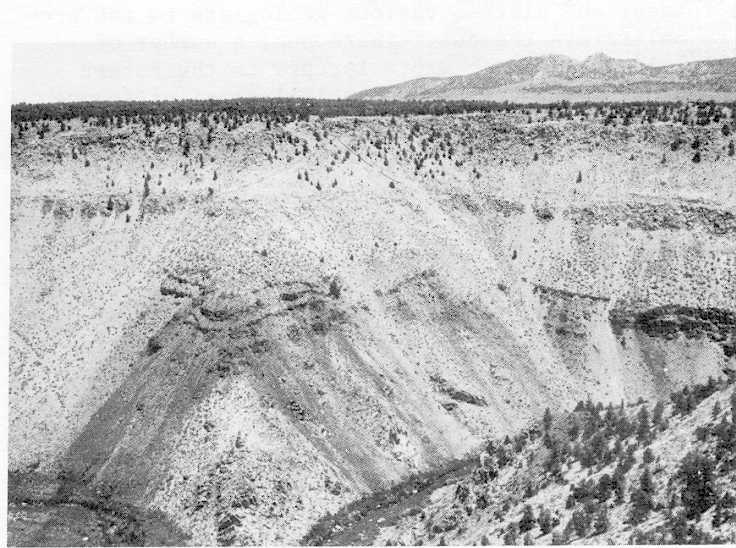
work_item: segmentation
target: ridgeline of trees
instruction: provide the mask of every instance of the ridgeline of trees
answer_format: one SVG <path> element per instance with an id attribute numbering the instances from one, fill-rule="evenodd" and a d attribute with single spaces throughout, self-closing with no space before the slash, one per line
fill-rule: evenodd
<path id="1" fill-rule="evenodd" d="M 285 122 L 309 117 L 364 116 L 440 115 L 470 112 L 519 112 L 528 116 L 533 112 L 540 113 L 544 110 L 552 119 L 571 119 L 588 116 L 591 111 L 594 116 L 603 118 L 606 124 L 620 122 L 626 126 L 637 119 L 650 122 L 657 120 L 706 125 L 711 122 L 717 123 L 729 117 L 733 119 L 736 103 L 699 102 L 691 105 L 679 102 L 642 102 L 620 103 L 582 102 L 572 104 L 566 101 L 555 103 L 520 103 L 460 100 L 408 101 L 379 101 L 343 99 L 279 98 L 240 98 L 232 99 L 141 101 L 94 101 L 32 104 L 22 103 L 11 106 L 11 119 L 14 125 L 26 122 L 56 121 L 60 123 L 77 118 L 85 122 L 94 120 L 96 124 L 120 126 L 132 121 L 155 125 L 193 119 L 202 115 L 216 115 L 229 123 L 256 118 Z"/>

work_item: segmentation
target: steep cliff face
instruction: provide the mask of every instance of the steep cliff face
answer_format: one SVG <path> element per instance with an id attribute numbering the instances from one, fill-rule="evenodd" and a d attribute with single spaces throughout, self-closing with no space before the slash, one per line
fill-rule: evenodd
<path id="1" fill-rule="evenodd" d="M 736 308 L 736 221 L 726 200 L 717 206 L 702 197 L 728 193 L 722 181 L 735 164 L 731 156 L 694 168 L 681 159 L 682 171 L 658 162 L 668 131 L 622 142 L 648 162 L 643 174 L 604 145 L 578 163 L 574 147 L 560 145 L 554 133 L 535 137 L 535 147 L 551 151 L 543 166 L 527 157 L 501 165 L 491 152 L 471 153 L 489 146 L 486 131 L 512 156 L 519 136 L 469 116 L 456 122 L 482 128 L 475 137 L 452 132 L 458 162 L 429 160 L 423 171 L 400 154 L 416 121 L 302 122 L 267 131 L 258 121 L 234 136 L 224 132 L 187 157 L 170 138 L 144 144 L 136 130 L 112 146 L 89 128 L 17 146 L 13 152 L 10 468 L 62 471 L 86 484 L 101 484 L 127 503 L 161 509 L 198 543 L 296 542 L 320 516 L 370 491 L 477 449 L 487 436 L 516 432 L 549 405 L 565 407 L 590 394 L 603 401 L 662 396 L 675 387 L 733 368 L 733 312 Z M 83 142 L 89 161 L 46 158 L 43 153 L 77 147 Z M 392 155 L 381 168 L 370 156 L 379 138 Z M 285 130 L 310 145 L 307 152 L 285 140 Z M 448 121 L 419 119 L 427 131 Z M 685 169 L 702 182 L 689 187 Z M 631 181 L 631 189 L 623 189 L 618 177 Z M 620 165 L 617 173 L 599 168 Z M 663 192 L 656 181 L 670 181 Z M 577 170 L 587 174 L 575 184 Z"/>

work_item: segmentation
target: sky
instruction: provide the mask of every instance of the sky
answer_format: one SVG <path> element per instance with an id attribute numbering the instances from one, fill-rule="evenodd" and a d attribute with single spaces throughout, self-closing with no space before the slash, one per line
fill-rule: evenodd
<path id="1" fill-rule="evenodd" d="M 580 60 L 600 50 L 615 57 L 634 58 L 653 65 L 736 56 L 736 0 L 670 1 L 652 0 L 584 0 L 414 1 L 298 0 L 186 2 L 150 1 L 68 0 L 62 3 L 17 1 L 11 9 L 11 99 L 13 103 L 105 99 L 222 98 L 249 96 L 287 96 L 342 97 L 368 87 L 390 84 L 421 76 L 443 76 L 472 72 L 492 64 L 529 55 L 564 54 Z"/>

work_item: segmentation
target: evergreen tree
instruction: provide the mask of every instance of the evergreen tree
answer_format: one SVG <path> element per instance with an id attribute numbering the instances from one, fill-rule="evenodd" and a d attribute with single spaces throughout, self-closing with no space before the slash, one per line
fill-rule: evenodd
<path id="1" fill-rule="evenodd" d="M 638 524 L 646 520 L 653 506 L 652 500 L 650 495 L 640 488 L 636 488 L 631 492 L 630 501 L 632 505 L 630 511 L 628 518 L 628 522 L 632 524 Z"/>
<path id="2" fill-rule="evenodd" d="M 550 533 L 553 527 L 552 523 L 553 521 L 551 512 L 547 509 L 543 507 L 540 507 L 537 522 L 540 529 L 541 533 L 545 535 Z"/>
<path id="3" fill-rule="evenodd" d="M 720 401 L 716 401 L 712 409 L 711 417 L 715 420 L 720 413 L 721 411 Z"/>
<path id="4" fill-rule="evenodd" d="M 536 521 L 533 510 L 531 506 L 527 504 L 523 509 L 522 516 L 519 522 L 519 531 L 522 533 L 528 532 L 533 528 Z"/>
<path id="5" fill-rule="evenodd" d="M 656 426 L 661 427 L 662 425 L 664 409 L 664 404 L 660 399 L 655 405 L 652 416 L 652 423 Z"/>
<path id="6" fill-rule="evenodd" d="M 551 426 L 552 420 L 552 416 L 551 412 L 549 408 L 546 408 L 544 413 L 542 423 L 543 421 L 543 427 L 546 433 L 547 430 L 548 431 Z"/>
<path id="7" fill-rule="evenodd" d="M 590 527 L 592 519 L 587 509 L 585 508 L 580 508 L 573 512 L 571 520 L 576 534 L 581 538 L 585 538 Z"/>
<path id="8" fill-rule="evenodd" d="M 611 478 L 607 473 L 604 473 L 599 479 L 598 483 L 596 487 L 596 498 L 599 502 L 603 503 L 607 501 L 611 496 L 614 485 L 614 483 Z"/>
<path id="9" fill-rule="evenodd" d="M 569 535 L 564 531 L 560 531 L 556 530 L 552 532 L 551 545 L 565 545 L 569 543 Z"/>
<path id="10" fill-rule="evenodd" d="M 678 477 L 684 484 L 681 491 L 681 499 L 688 519 L 694 519 L 698 517 L 715 503 L 716 497 L 714 478 L 715 463 L 713 459 L 696 451 L 691 451 L 681 462 Z"/>
<path id="11" fill-rule="evenodd" d="M 599 535 L 606 532 L 609 526 L 609 521 L 607 508 L 605 504 L 601 504 L 595 516 L 593 526 L 595 535 Z"/>
<path id="12" fill-rule="evenodd" d="M 517 523 L 514 522 L 508 525 L 507 529 L 503 537 L 503 541 L 505 545 L 516 545 L 518 540 L 519 532 Z"/>
<path id="13" fill-rule="evenodd" d="M 648 410 L 646 406 L 642 406 L 637 416 L 637 439 L 641 442 L 647 442 L 649 439 L 649 434 L 650 427 L 649 414 Z"/>
<path id="14" fill-rule="evenodd" d="M 651 496 L 655 495 L 655 488 L 649 468 L 646 466 L 640 478 L 640 489 Z"/>

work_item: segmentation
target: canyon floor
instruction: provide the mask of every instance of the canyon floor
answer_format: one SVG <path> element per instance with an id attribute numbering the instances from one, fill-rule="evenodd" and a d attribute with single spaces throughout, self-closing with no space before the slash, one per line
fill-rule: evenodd
<path id="1" fill-rule="evenodd" d="M 436 116 L 339 117 L 281 122 L 254 118 L 233 129 L 213 118 L 150 126 L 137 122 L 102 126 L 76 119 L 39 135 L 31 131 L 12 134 L 9 461 L 10 475 L 9 544 L 296 544 L 325 516 L 412 478 L 428 478 L 415 495 L 421 498 L 443 475 L 476 460 L 489 440 L 512 436 L 537 423 L 545 409 L 568 410 L 589 397 L 604 404 L 667 398 L 672 391 L 736 370 L 736 161 L 728 121 L 698 125 L 636 119 L 609 124 L 598 116 L 555 118 L 542 111 Z M 350 538 L 351 542 L 425 538 L 400 529 Z M 475 536 L 457 536 L 458 542 L 476 542 Z"/>

